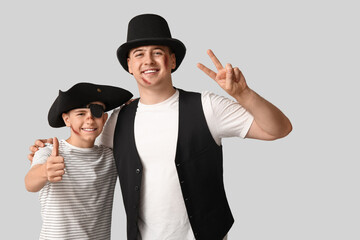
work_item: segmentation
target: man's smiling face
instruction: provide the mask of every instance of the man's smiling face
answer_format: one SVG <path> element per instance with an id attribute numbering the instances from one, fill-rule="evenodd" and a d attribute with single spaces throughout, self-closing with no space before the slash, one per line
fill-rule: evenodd
<path id="1" fill-rule="evenodd" d="M 165 46 L 157 45 L 151 45 L 147 46 L 141 46 L 133 49 L 129 52 L 128 63 L 129 72 L 134 76 L 138 84 L 139 88 L 153 88 L 160 87 L 164 84 L 171 84 L 171 72 L 176 66 L 175 54 L 170 51 L 169 47 Z"/>

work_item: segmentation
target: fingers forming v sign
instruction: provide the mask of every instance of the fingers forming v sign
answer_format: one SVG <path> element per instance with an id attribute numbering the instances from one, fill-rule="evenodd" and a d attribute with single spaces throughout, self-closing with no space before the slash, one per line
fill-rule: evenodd
<path id="1" fill-rule="evenodd" d="M 214 80 L 218 83 L 220 87 L 224 89 L 227 93 L 234 97 L 242 93 L 247 87 L 246 81 L 239 68 L 233 68 L 231 64 L 226 64 L 225 69 L 222 64 L 211 50 L 208 50 L 207 53 L 217 69 L 217 73 L 200 63 L 197 64 L 197 67 Z"/>
<path id="2" fill-rule="evenodd" d="M 202 64 L 200 63 L 198 63 L 197 67 L 201 70 L 211 78 L 216 81 L 217 79 L 217 73 L 216 73 Z M 218 71 L 219 72 L 221 72 L 224 68 L 221 63 L 210 49 L 207 52 L 207 53 L 211 59 Z"/>

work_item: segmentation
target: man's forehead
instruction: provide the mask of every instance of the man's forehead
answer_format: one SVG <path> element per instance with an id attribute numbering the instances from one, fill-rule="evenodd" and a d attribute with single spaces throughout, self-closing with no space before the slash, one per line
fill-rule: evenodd
<path id="1" fill-rule="evenodd" d="M 134 48 L 130 50 L 130 53 L 136 51 L 147 50 L 158 49 L 165 50 L 169 50 L 169 47 L 164 45 L 148 45 L 144 46 L 141 46 Z"/>

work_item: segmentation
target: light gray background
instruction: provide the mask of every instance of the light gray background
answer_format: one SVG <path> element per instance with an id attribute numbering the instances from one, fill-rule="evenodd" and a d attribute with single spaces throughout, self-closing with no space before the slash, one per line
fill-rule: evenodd
<path id="1" fill-rule="evenodd" d="M 235 1 L 122 1 L 64 0 L 60 1 L 14 0 L 0 3 L 1 42 L 0 46 L 1 80 L 1 150 L 2 154 L 1 189 L 1 239 L 38 239 L 41 223 L 40 211 L 37 194 L 25 192 L 23 179 L 30 166 L 27 159 L 28 149 L 35 139 L 57 136 L 62 139 L 68 136 L 68 129 L 51 129 L 47 122 L 47 112 L 59 89 L 65 90 L 77 82 L 86 81 L 120 86 L 128 89 L 138 96 L 135 80 L 121 68 L 115 54 L 117 47 L 125 41 L 128 21 L 135 15 L 148 12 L 160 14 L 168 20 L 173 36 L 184 42 L 188 51 L 182 65 L 173 76 L 174 84 L 178 87 L 194 91 L 209 90 L 222 95 L 227 95 L 215 83 L 196 68 L 197 61 L 213 67 L 205 51 L 210 47 L 223 63 L 230 62 L 242 70 L 250 87 L 280 108 L 292 121 L 294 130 L 287 138 L 272 142 L 235 139 L 224 139 L 225 163 L 225 180 L 228 198 L 236 221 L 229 234 L 229 239 L 261 240 L 265 239 L 284 240 L 295 239 L 360 240 L 359 149 L 359 61 L 360 50 L 359 24 L 360 20 L 357 1 L 279 1 Z M 120 191 L 117 185 L 113 213 L 112 239 L 125 239 L 125 219 Z"/>

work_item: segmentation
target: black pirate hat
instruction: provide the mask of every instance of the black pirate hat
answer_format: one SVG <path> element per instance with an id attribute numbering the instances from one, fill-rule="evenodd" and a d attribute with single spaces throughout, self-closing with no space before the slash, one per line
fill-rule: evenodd
<path id="1" fill-rule="evenodd" d="M 159 15 L 151 14 L 144 14 L 133 17 L 130 21 L 128 27 L 127 42 L 123 44 L 118 48 L 117 52 L 117 56 L 120 63 L 127 72 L 128 68 L 127 62 L 128 54 L 131 49 L 141 46 L 152 45 L 162 45 L 170 47 L 176 58 L 176 67 L 171 71 L 173 72 L 179 67 L 184 57 L 186 52 L 186 48 L 184 44 L 180 41 L 176 39 L 172 38 L 169 27 L 165 19 Z"/>
<path id="2" fill-rule="evenodd" d="M 50 126 L 56 128 L 65 126 L 62 116 L 62 114 L 76 108 L 81 108 L 92 102 L 98 101 L 104 103 L 106 107 L 105 107 L 104 111 L 108 111 L 120 106 L 129 100 L 133 95 L 128 91 L 124 89 L 116 87 L 104 85 L 100 85 L 89 83 L 82 82 L 84 83 L 79 83 L 70 88 L 69 90 L 64 92 L 59 89 L 59 94 L 52 105 L 49 111 L 48 116 L 48 121 Z"/>

